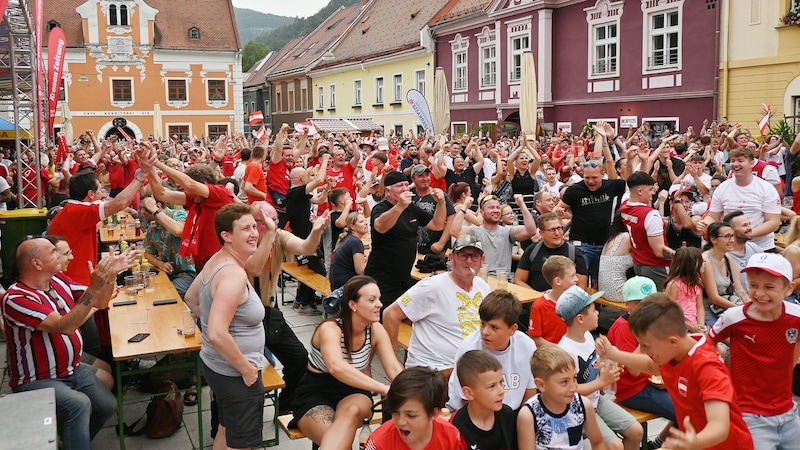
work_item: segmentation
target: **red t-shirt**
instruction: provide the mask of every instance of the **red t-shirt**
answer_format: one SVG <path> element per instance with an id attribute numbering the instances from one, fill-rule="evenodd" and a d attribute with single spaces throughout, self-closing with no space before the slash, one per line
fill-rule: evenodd
<path id="1" fill-rule="evenodd" d="M 287 193 L 290 184 L 289 173 L 291 169 L 284 164 L 282 160 L 277 163 L 272 162 L 267 166 L 266 183 L 268 188 L 280 193 L 285 194 Z M 267 200 L 272 206 L 277 206 L 271 197 L 268 191 Z"/>
<path id="2" fill-rule="evenodd" d="M 539 336 L 556 345 L 567 332 L 567 327 L 564 321 L 556 312 L 556 303 L 543 296 L 535 300 L 531 308 L 529 323 L 528 335 L 532 337 Z M 549 291 L 545 294 L 549 296 Z"/>
<path id="3" fill-rule="evenodd" d="M 640 203 L 632 203 L 626 200 L 620 208 L 623 222 L 630 233 L 632 260 L 636 265 L 670 267 L 670 261 L 655 254 L 649 244 L 645 222 L 648 215 L 655 211 L 651 206 Z M 666 236 L 663 232 L 663 224 L 662 226 L 662 237 L 666 246 Z"/>
<path id="4" fill-rule="evenodd" d="M 752 303 L 726 310 L 708 332 L 713 341 L 719 342 L 730 338 L 730 371 L 739 401 L 739 406 L 743 412 L 766 416 L 772 416 L 785 413 L 793 409 L 792 374 L 795 365 L 794 352 L 800 327 L 800 306 L 783 302 L 784 312 L 776 321 L 767 322 L 756 320 L 749 316 L 747 311 Z"/>
<path id="5" fill-rule="evenodd" d="M 705 428 L 708 422 L 705 413 L 704 402 L 713 400 L 728 403 L 730 410 L 730 431 L 726 440 L 710 449 L 727 450 L 733 449 L 744 450 L 754 449 L 754 445 L 749 431 L 742 417 L 730 375 L 727 368 L 712 344 L 703 336 L 682 360 L 677 363 L 669 362 L 660 366 L 661 375 L 668 393 L 673 401 L 679 428 L 685 432 L 684 420 L 688 415 L 695 430 L 699 432 Z"/>
<path id="6" fill-rule="evenodd" d="M 635 337 L 631 332 L 628 325 L 627 315 L 617 318 L 610 328 L 607 336 L 610 342 L 618 348 L 623 351 L 631 353 L 638 347 L 638 342 Z M 632 375 L 627 370 L 623 370 L 617 383 L 616 400 L 621 401 L 626 400 L 638 393 L 648 385 L 648 380 L 652 374 L 648 374 L 643 372 L 636 376 Z"/>
<path id="7" fill-rule="evenodd" d="M 112 162 L 107 163 L 107 168 L 109 175 L 110 185 L 111 189 L 121 189 L 125 187 L 125 168 L 123 165 Z"/>
<path id="8" fill-rule="evenodd" d="M 189 192 L 185 192 L 186 199 L 185 206 L 188 212 L 181 238 L 180 255 L 186 257 L 192 256 L 198 273 L 211 256 L 222 248 L 217 237 L 214 224 L 214 218 L 217 211 L 223 206 L 234 202 L 233 195 L 223 186 L 206 184 L 210 195 L 200 203 L 195 203 L 194 198 Z"/>
<path id="9" fill-rule="evenodd" d="M 221 165 L 223 176 L 227 178 L 233 176 L 235 169 L 235 164 L 238 159 L 236 155 L 232 157 L 230 157 L 226 154 L 222 159 Z"/>
<path id="10" fill-rule="evenodd" d="M 98 247 L 97 224 L 104 219 L 102 207 L 102 203 L 95 203 L 79 202 L 75 200 L 69 200 L 62 210 L 56 215 L 51 224 L 48 233 L 52 235 L 59 235 L 65 237 L 73 253 L 74 258 L 69 264 L 65 274 L 80 284 L 88 285 L 90 281 L 90 276 L 87 264 L 90 260 L 93 264 L 97 262 Z"/>
<path id="11" fill-rule="evenodd" d="M 243 175 L 241 188 L 243 189 L 245 182 L 249 182 L 258 190 L 267 194 L 267 185 L 261 162 L 252 162 L 247 165 L 244 175 Z M 256 201 L 262 200 L 261 198 L 248 194 L 247 195 L 247 201 L 249 205 Z M 266 198 L 269 198 L 268 194 Z"/>
<path id="12" fill-rule="evenodd" d="M 466 443 L 463 439 L 458 429 L 453 425 L 441 418 L 438 417 L 433 420 L 433 430 L 431 439 L 424 450 L 466 450 Z M 372 433 L 365 447 L 366 450 L 404 450 L 410 448 L 402 439 L 394 424 L 393 420 L 389 420 Z"/>

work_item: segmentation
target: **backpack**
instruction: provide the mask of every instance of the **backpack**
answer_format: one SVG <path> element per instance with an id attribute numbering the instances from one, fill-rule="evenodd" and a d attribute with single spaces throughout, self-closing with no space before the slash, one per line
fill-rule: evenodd
<path id="1" fill-rule="evenodd" d="M 531 264 L 532 264 L 541 249 L 543 245 L 543 241 L 538 241 L 540 242 L 536 243 L 530 255 L 529 260 Z M 568 258 L 573 261 L 575 261 L 575 249 L 574 245 L 570 242 L 566 241 L 567 246 L 568 244 Z"/>
<path id="2" fill-rule="evenodd" d="M 181 425 L 184 406 L 180 392 L 177 392 L 178 387 L 172 380 L 163 380 L 157 394 L 153 396 L 147 407 L 146 412 L 142 417 L 130 425 L 124 425 L 125 433 L 126 436 L 138 436 L 146 433 L 149 438 L 158 439 L 172 436 Z M 146 418 L 145 424 L 142 428 L 137 426 Z M 118 426 L 114 428 L 119 433 Z"/>

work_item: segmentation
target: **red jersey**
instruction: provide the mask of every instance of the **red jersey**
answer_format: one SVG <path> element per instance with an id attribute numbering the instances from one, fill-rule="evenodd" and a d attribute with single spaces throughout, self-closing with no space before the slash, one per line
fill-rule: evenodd
<path id="1" fill-rule="evenodd" d="M 126 179 L 125 168 L 123 165 L 112 162 L 108 162 L 106 166 L 109 174 L 110 185 L 111 189 L 123 189 L 126 185 Z"/>
<path id="2" fill-rule="evenodd" d="M 263 171 L 262 164 L 259 162 L 251 162 L 246 166 L 244 175 L 243 175 L 241 188 L 243 189 L 246 182 L 250 182 L 256 189 L 266 194 L 268 193 L 267 188 L 266 178 Z M 247 193 L 247 203 L 251 204 L 256 201 L 262 200 L 261 198 Z M 267 195 L 267 199 L 269 199 L 269 195 Z"/>
<path id="3" fill-rule="evenodd" d="M 567 332 L 567 327 L 564 321 L 556 312 L 556 303 L 543 296 L 535 300 L 531 308 L 529 323 L 528 335 L 532 337 L 537 336 L 542 337 L 546 340 L 556 345 Z"/>
<path id="4" fill-rule="evenodd" d="M 90 276 L 87 264 L 90 260 L 93 264 L 97 262 L 98 248 L 97 224 L 105 218 L 104 206 L 102 202 L 89 203 L 69 200 L 62 210 L 57 214 L 50 225 L 49 234 L 64 236 L 72 249 L 74 259 L 70 262 L 66 271 L 67 275 L 77 282 L 88 285 L 90 281 Z"/>
<path id="5" fill-rule="evenodd" d="M 607 337 L 612 344 L 621 350 L 629 353 L 634 351 L 638 346 L 638 342 L 635 337 L 629 330 L 627 314 L 616 319 L 609 330 Z M 648 380 L 652 374 L 641 373 L 637 376 L 630 374 L 627 370 L 623 370 L 617 383 L 616 400 L 623 401 L 628 399 L 640 392 L 648 385 Z"/>
<path id="6" fill-rule="evenodd" d="M 654 213 L 658 215 L 657 211 L 651 207 L 645 204 L 626 201 L 621 205 L 620 209 L 622 220 L 630 234 L 632 256 L 634 264 L 645 266 L 655 266 L 666 267 L 670 266 L 670 261 L 659 256 L 655 255 L 648 242 L 648 232 L 645 225 L 646 220 L 648 216 Z M 661 226 L 661 235 L 666 246 L 666 237 L 663 231 L 663 222 L 659 214 L 658 219 Z"/>
<path id="7" fill-rule="evenodd" d="M 730 338 L 730 370 L 739 401 L 739 406 L 743 412 L 766 416 L 774 416 L 788 412 L 793 408 L 792 375 L 795 364 L 794 353 L 800 327 L 800 306 L 782 301 L 784 312 L 777 320 L 768 322 L 756 320 L 749 316 L 747 311 L 752 303 L 726 310 L 708 332 L 713 341 L 719 342 Z"/>
<path id="8" fill-rule="evenodd" d="M 705 413 L 704 402 L 713 400 L 728 403 L 730 414 L 730 430 L 726 440 L 710 449 L 725 450 L 735 449 L 742 450 L 752 450 L 754 446 L 750 433 L 742 417 L 729 372 L 713 345 L 703 336 L 681 361 L 677 363 L 669 362 L 660 366 L 661 376 L 674 405 L 679 428 L 684 431 L 684 420 L 688 415 L 695 430 L 699 432 L 705 428 L 708 422 Z"/>
<path id="9" fill-rule="evenodd" d="M 222 158 L 221 167 L 224 178 L 233 177 L 235 169 L 236 163 L 238 160 L 237 156 L 229 157 L 227 154 Z"/>
<path id="10" fill-rule="evenodd" d="M 266 183 L 268 188 L 284 195 L 288 192 L 290 181 L 289 173 L 294 166 L 288 168 L 281 160 L 277 163 L 272 162 L 267 166 Z M 272 206 L 284 208 L 284 205 L 276 205 L 268 191 L 267 200 Z"/>
<path id="11" fill-rule="evenodd" d="M 433 420 L 433 430 L 430 442 L 426 445 L 425 450 L 466 450 L 466 443 L 463 439 L 458 429 L 453 425 L 441 418 L 438 417 Z M 371 434 L 364 449 L 371 450 L 405 450 L 411 448 L 403 441 L 392 419 L 381 425 L 375 432 Z"/>
<path id="12" fill-rule="evenodd" d="M 223 206 L 234 202 L 233 195 L 224 186 L 207 184 L 209 196 L 200 203 L 195 203 L 194 198 L 189 192 L 185 192 L 186 199 L 185 206 L 188 212 L 181 238 L 180 253 L 184 258 L 193 257 L 198 273 L 211 256 L 221 249 L 215 229 L 214 220 L 216 212 Z"/>
<path id="13" fill-rule="evenodd" d="M 69 280 L 56 275 L 50 281 L 50 290 L 47 292 L 31 288 L 20 282 L 11 285 L 2 301 L 6 337 L 9 349 L 8 356 L 11 375 L 9 384 L 13 387 L 38 380 L 65 378 L 73 374 L 80 361 L 80 354 L 82 350 L 82 340 L 80 328 L 71 335 L 45 332 L 35 329 L 44 321 L 47 316 L 54 312 L 64 316 L 75 306 Z"/>

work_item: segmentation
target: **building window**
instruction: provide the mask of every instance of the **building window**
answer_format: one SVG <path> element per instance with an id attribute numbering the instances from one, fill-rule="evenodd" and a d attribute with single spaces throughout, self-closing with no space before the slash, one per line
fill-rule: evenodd
<path id="1" fill-rule="evenodd" d="M 300 101 L 301 105 L 301 110 L 304 111 L 308 110 L 308 98 L 307 89 L 302 87 L 301 92 L 301 97 Z"/>
<path id="2" fill-rule="evenodd" d="M 176 80 L 172 79 L 168 81 L 168 101 L 187 101 L 187 91 L 186 80 Z"/>
<path id="3" fill-rule="evenodd" d="M 128 79 L 116 79 L 112 81 L 112 101 L 124 103 L 133 101 L 132 80 Z"/>
<path id="4" fill-rule="evenodd" d="M 59 92 L 58 100 L 61 101 L 66 101 L 66 88 L 65 90 L 66 83 L 66 79 L 62 78 L 60 87 Z"/>
<path id="5" fill-rule="evenodd" d="M 354 83 L 354 105 L 359 107 L 362 103 L 362 81 L 360 80 L 355 80 Z"/>
<path id="6" fill-rule="evenodd" d="M 208 127 L 208 135 L 210 140 L 213 141 L 217 140 L 221 135 L 228 135 L 228 124 L 209 124 Z"/>
<path id="7" fill-rule="evenodd" d="M 648 69 L 655 69 L 674 68 L 679 66 L 679 49 L 680 37 L 679 14 L 677 9 L 673 10 L 655 13 L 649 16 L 649 34 Z"/>
<path id="8" fill-rule="evenodd" d="M 295 108 L 296 99 L 294 90 L 288 90 L 287 95 L 288 107 L 288 111 L 290 112 L 294 112 Z"/>
<path id="9" fill-rule="evenodd" d="M 459 52 L 454 55 L 453 91 L 462 91 L 467 89 L 467 51 Z"/>
<path id="10" fill-rule="evenodd" d="M 195 27 L 191 27 L 188 31 L 188 38 L 191 40 L 199 40 L 200 38 L 200 32 L 199 28 Z"/>
<path id="11" fill-rule="evenodd" d="M 402 74 L 397 74 L 393 76 L 393 102 L 398 103 L 402 102 L 403 97 Z"/>
<path id="12" fill-rule="evenodd" d="M 318 86 L 318 104 L 317 109 L 320 110 L 324 108 L 324 88 L 320 86 Z"/>
<path id="13" fill-rule="evenodd" d="M 128 11 L 127 5 L 122 5 L 110 4 L 108 11 L 109 26 L 129 26 Z"/>
<path id="14" fill-rule="evenodd" d="M 276 106 L 275 108 L 276 112 L 282 112 L 282 93 L 280 92 L 276 92 Z"/>
<path id="15" fill-rule="evenodd" d="M 184 141 L 189 139 L 191 135 L 190 132 L 190 127 L 187 125 L 170 125 L 166 128 L 168 128 L 168 134 L 170 137 L 176 135 L 178 136 L 178 141 Z"/>
<path id="16" fill-rule="evenodd" d="M 496 46 L 486 46 L 481 49 L 481 87 L 494 87 L 496 84 Z"/>
<path id="17" fill-rule="evenodd" d="M 402 137 L 403 135 L 403 125 L 401 124 L 396 124 L 393 126 L 394 132 L 394 136 Z"/>
<path id="18" fill-rule="evenodd" d="M 226 80 L 208 80 L 207 84 L 208 88 L 208 101 L 218 101 L 222 102 L 226 101 Z"/>
<path id="19" fill-rule="evenodd" d="M 255 103 L 254 101 L 250 103 L 251 107 L 252 108 L 250 108 L 252 112 L 255 112 Z M 263 111 L 264 114 L 268 113 L 268 111 Z"/>
<path id="20" fill-rule="evenodd" d="M 265 117 L 265 124 L 267 120 L 271 121 L 271 117 L 270 112 L 271 114 L 270 103 L 268 99 L 264 101 L 264 109 L 263 114 Z"/>
<path id="21" fill-rule="evenodd" d="M 790 11 L 795 12 L 796 12 L 800 11 L 800 0 L 791 0 Z"/>
<path id="22" fill-rule="evenodd" d="M 329 109 L 335 109 L 336 105 L 336 94 L 335 90 L 336 86 L 333 84 L 329 86 L 330 92 L 330 96 Z"/>
<path id="23" fill-rule="evenodd" d="M 592 75 L 617 75 L 617 50 L 618 42 L 617 23 L 595 26 L 593 35 L 594 41 L 593 47 L 594 47 L 592 67 Z"/>
<path id="24" fill-rule="evenodd" d="M 426 90 L 425 92 L 426 86 L 426 73 L 424 69 L 415 71 L 415 85 L 417 90 L 425 96 Z"/>
<path id="25" fill-rule="evenodd" d="M 383 77 L 376 77 L 375 80 L 375 104 L 384 104 L 384 81 Z"/>
<path id="26" fill-rule="evenodd" d="M 530 37 L 526 35 L 522 36 L 516 36 L 511 38 L 510 55 L 511 59 L 510 64 L 510 81 L 519 81 L 521 77 L 522 57 L 525 52 L 530 51 Z"/>

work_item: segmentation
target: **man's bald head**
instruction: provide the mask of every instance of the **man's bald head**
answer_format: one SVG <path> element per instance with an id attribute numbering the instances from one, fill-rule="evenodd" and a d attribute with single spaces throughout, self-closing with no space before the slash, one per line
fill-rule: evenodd
<path id="1" fill-rule="evenodd" d="M 47 239 L 41 238 L 37 238 L 24 241 L 18 246 L 16 253 L 16 265 L 21 275 L 33 269 L 33 266 L 29 263 L 34 259 L 41 259 L 44 254 L 48 251 L 52 251 L 54 247 Z"/>

